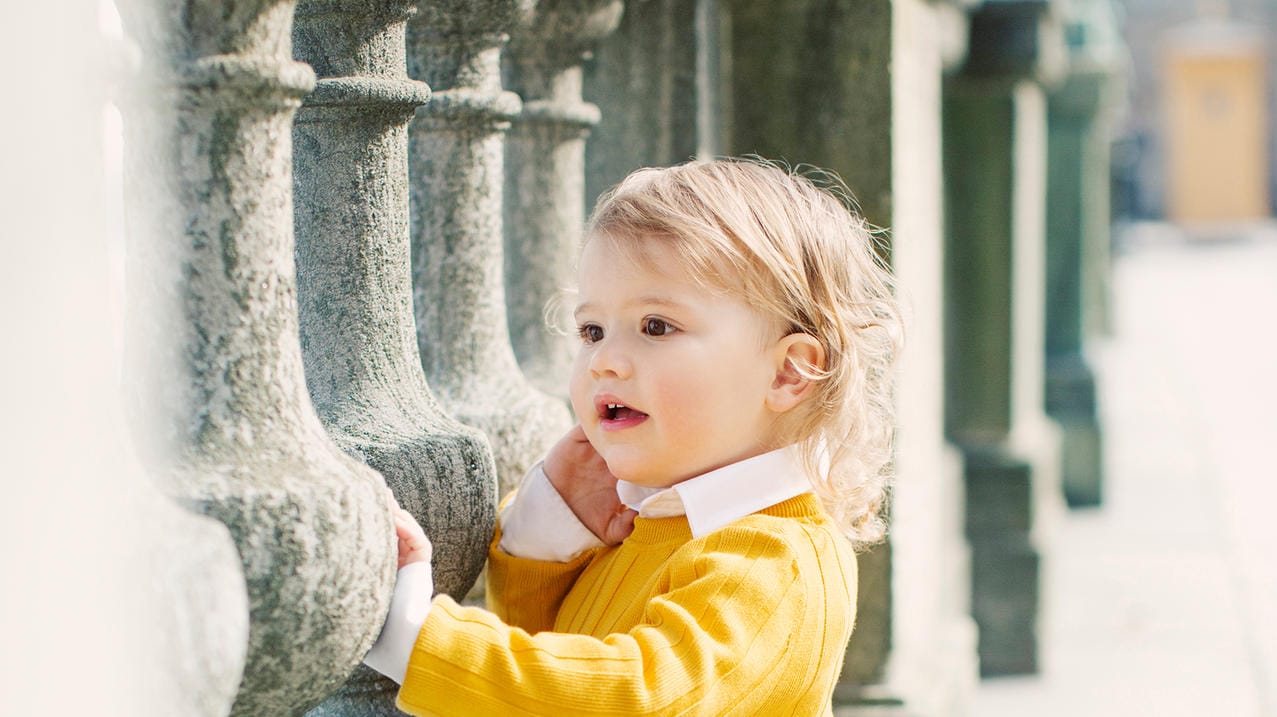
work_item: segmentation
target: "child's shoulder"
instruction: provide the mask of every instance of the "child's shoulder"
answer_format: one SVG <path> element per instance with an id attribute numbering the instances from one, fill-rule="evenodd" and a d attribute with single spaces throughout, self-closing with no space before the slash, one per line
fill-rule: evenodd
<path id="1" fill-rule="evenodd" d="M 743 517 L 713 532 L 692 541 L 687 547 L 693 550 L 710 550 L 718 552 L 740 552 L 768 559 L 779 559 L 791 561 L 797 566 L 829 562 L 852 563 L 849 569 L 854 570 L 854 553 L 851 543 L 838 529 L 835 523 L 822 508 L 818 499 L 813 494 L 807 493 Z"/>
<path id="2" fill-rule="evenodd" d="M 770 532 L 783 536 L 808 536 L 815 534 L 841 536 L 836 523 L 824 509 L 819 499 L 812 493 L 804 493 L 782 502 L 755 512 L 736 521 L 729 526 L 750 530 Z"/>

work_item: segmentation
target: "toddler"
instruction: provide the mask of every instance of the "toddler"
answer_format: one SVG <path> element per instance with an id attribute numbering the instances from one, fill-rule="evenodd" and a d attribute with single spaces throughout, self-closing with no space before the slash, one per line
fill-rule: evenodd
<path id="1" fill-rule="evenodd" d="M 430 600 L 429 542 L 408 513 L 395 508 L 401 568 L 387 624 L 365 662 L 402 684 L 396 704 L 409 714 L 474 715 L 826 715 L 853 625 L 856 601 L 855 547 L 880 540 L 893 424 L 889 367 L 899 347 L 899 323 L 889 278 L 864 221 L 850 211 L 835 179 L 810 179 L 757 160 L 718 160 L 636 171 L 600 200 L 589 222 L 580 259 L 576 317 L 581 344 L 572 373 L 569 396 L 579 424 L 551 449 L 503 506 L 488 559 L 488 611 L 459 605 L 445 595 Z"/>

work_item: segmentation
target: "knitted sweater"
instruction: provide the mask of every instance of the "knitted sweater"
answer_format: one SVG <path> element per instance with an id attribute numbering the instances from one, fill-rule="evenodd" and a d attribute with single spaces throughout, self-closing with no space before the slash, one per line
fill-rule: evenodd
<path id="1" fill-rule="evenodd" d="M 436 598 L 416 642 L 396 704 L 413 715 L 826 715 L 854 620 L 856 567 L 852 550 L 810 492 L 767 508 L 699 538 L 692 538 L 686 518 L 636 519 L 634 532 L 620 545 L 589 550 L 566 564 L 515 558 L 493 549 L 489 557 L 489 611 L 460 606 L 445 595 Z"/>

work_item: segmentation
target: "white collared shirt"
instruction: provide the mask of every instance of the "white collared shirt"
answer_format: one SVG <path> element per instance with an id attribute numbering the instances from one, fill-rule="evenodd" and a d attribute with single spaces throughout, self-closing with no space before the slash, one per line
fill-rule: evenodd
<path id="1" fill-rule="evenodd" d="M 701 537 L 746 516 L 812 490 L 795 449 L 784 448 L 743 460 L 709 472 L 667 488 L 649 488 L 618 480 L 617 491 L 622 503 L 636 510 L 641 517 L 656 518 L 686 515 L 693 538 Z"/>
<path id="2" fill-rule="evenodd" d="M 686 515 L 693 538 L 702 536 L 756 512 L 812 490 L 794 447 L 789 447 L 752 457 L 665 488 L 648 488 L 621 480 L 616 486 L 619 499 L 643 518 L 662 518 Z M 517 557 L 547 561 L 566 562 L 582 552 L 604 544 L 578 519 L 547 478 L 540 461 L 524 477 L 515 496 L 499 515 L 502 536 L 498 549 Z M 423 569 L 409 565 L 399 571 L 390 611 L 380 636 L 364 660 L 366 664 L 402 684 L 411 651 L 429 608 L 429 601 L 421 598 L 433 594 L 433 584 L 428 562 Z"/>

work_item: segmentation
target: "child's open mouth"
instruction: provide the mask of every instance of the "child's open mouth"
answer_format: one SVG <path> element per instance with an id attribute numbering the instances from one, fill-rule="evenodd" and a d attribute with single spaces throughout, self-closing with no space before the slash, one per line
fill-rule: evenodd
<path id="1" fill-rule="evenodd" d="M 620 403 L 608 402 L 599 405 L 599 414 L 602 425 L 605 429 L 617 429 L 626 428 L 640 423 L 648 418 L 647 414 Z"/>

